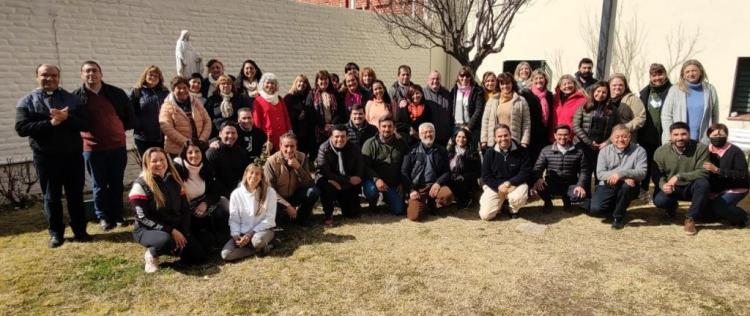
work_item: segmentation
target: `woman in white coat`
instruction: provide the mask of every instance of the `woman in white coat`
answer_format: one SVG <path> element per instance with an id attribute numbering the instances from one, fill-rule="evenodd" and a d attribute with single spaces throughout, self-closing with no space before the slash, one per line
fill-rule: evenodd
<path id="1" fill-rule="evenodd" d="M 229 205 L 229 222 L 231 238 L 224 246 L 221 252 L 221 257 L 225 260 L 230 261 L 237 260 L 252 255 L 253 253 L 266 254 L 269 249 L 268 245 L 274 239 L 274 232 L 277 203 L 277 196 L 275 190 L 269 186 L 265 178 L 262 167 L 255 163 L 251 163 L 245 170 L 242 183 L 231 193 Z"/>

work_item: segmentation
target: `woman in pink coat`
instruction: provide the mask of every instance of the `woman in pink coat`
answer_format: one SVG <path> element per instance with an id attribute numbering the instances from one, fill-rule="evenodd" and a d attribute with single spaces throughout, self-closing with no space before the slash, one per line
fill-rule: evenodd
<path id="1" fill-rule="evenodd" d="M 573 126 L 573 118 L 576 112 L 579 108 L 587 103 L 587 98 L 583 89 L 574 76 L 567 74 L 561 77 L 555 89 L 555 94 L 553 104 L 554 114 L 551 126 L 554 127 L 561 125 Z M 575 136 L 573 132 L 570 133 L 571 140 Z M 555 141 L 551 133 L 550 133 L 550 140 Z M 550 128 L 550 131 L 556 130 L 554 128 Z"/>
<path id="2" fill-rule="evenodd" d="M 282 98 L 278 94 L 278 82 L 274 73 L 266 73 L 260 78 L 258 96 L 254 99 L 253 108 L 253 122 L 255 127 L 259 128 L 267 134 L 269 140 L 273 145 L 273 151 L 278 150 L 280 136 L 292 129 L 290 119 L 285 105 Z"/>

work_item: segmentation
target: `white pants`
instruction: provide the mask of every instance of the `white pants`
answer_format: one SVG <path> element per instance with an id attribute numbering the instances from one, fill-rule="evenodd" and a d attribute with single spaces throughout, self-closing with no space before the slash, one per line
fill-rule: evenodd
<path id="1" fill-rule="evenodd" d="M 482 220 L 491 220 L 495 218 L 499 212 L 503 203 L 507 199 L 509 203 L 511 213 L 518 213 L 519 209 L 527 204 L 528 194 L 528 184 L 521 184 L 508 193 L 506 194 L 497 192 L 493 190 L 486 185 L 483 186 L 483 192 L 480 198 L 479 215 Z"/>

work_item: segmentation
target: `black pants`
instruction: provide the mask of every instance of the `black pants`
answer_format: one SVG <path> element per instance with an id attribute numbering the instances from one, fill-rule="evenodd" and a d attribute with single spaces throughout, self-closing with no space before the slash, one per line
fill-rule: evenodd
<path id="1" fill-rule="evenodd" d="M 229 215 L 228 208 L 228 200 L 223 197 L 216 204 L 212 212 L 208 215 L 200 218 L 195 216 L 191 217 L 191 233 L 201 244 L 204 250 L 210 252 L 219 251 L 231 237 L 228 224 Z"/>
<path id="2" fill-rule="evenodd" d="M 455 201 L 459 204 L 462 205 L 469 202 L 479 191 L 479 186 L 476 179 L 472 179 L 468 180 L 453 180 L 449 185 L 449 187 L 453 193 Z"/>
<path id="3" fill-rule="evenodd" d="M 640 186 L 637 184 L 633 187 L 621 182 L 614 186 L 606 185 L 597 185 L 590 204 L 590 211 L 592 215 L 599 216 L 611 216 L 615 218 L 624 218 L 628 208 L 632 200 L 638 197 Z"/>
<path id="4" fill-rule="evenodd" d="M 320 190 L 320 197 L 325 219 L 329 219 L 333 216 L 334 205 L 337 201 L 342 213 L 346 217 L 352 217 L 357 216 L 360 212 L 359 194 L 361 191 L 361 185 L 354 186 L 340 190 L 338 190 L 324 178 L 320 178 L 317 182 L 317 186 Z"/>
<path id="5" fill-rule="evenodd" d="M 294 221 L 298 223 L 304 223 L 312 216 L 312 209 L 320 196 L 320 192 L 318 188 L 314 186 L 311 186 L 307 188 L 299 188 L 288 198 L 285 200 L 297 208 L 297 217 L 293 221 L 289 216 L 286 210 L 286 206 L 280 203 L 277 204 L 276 219 L 277 223 L 286 223 Z"/>
<path id="6" fill-rule="evenodd" d="M 687 185 L 679 186 L 675 186 L 674 190 L 670 195 L 660 190 L 654 197 L 654 203 L 657 208 L 663 209 L 668 211 L 672 211 L 676 210 L 679 201 L 692 201 L 687 213 L 687 217 L 694 218 L 699 218 L 704 211 L 709 201 L 710 184 L 706 178 L 700 178 Z"/>
<path id="7" fill-rule="evenodd" d="M 538 192 L 539 197 L 546 202 L 551 203 L 552 198 L 555 196 L 560 196 L 563 202 L 564 206 L 569 206 L 573 203 L 583 202 L 584 199 L 578 198 L 574 193 L 575 188 L 578 187 L 576 183 L 571 184 L 567 183 L 555 182 L 547 181 L 547 184 L 544 190 Z M 588 198 L 588 189 L 587 191 L 587 196 Z"/>
<path id="8" fill-rule="evenodd" d="M 164 146 L 164 141 L 148 141 L 136 139 L 134 139 L 134 141 L 139 157 L 143 158 L 142 157 L 145 152 L 148 148 L 154 147 L 163 148 Z"/>
<path id="9" fill-rule="evenodd" d="M 62 194 L 64 189 L 67 202 L 67 207 L 70 218 L 70 225 L 75 235 L 86 233 L 86 221 L 83 201 L 84 171 L 84 164 L 82 152 L 61 154 L 46 154 L 34 151 L 33 156 L 34 167 L 37 173 L 44 201 L 44 214 L 48 224 L 48 229 L 50 236 L 56 236 L 61 238 L 64 236 L 65 226 L 63 222 L 63 215 Z"/>
<path id="10" fill-rule="evenodd" d="M 157 257 L 163 255 L 175 255 L 180 257 L 180 259 L 186 263 L 199 263 L 207 260 L 207 255 L 202 246 L 191 234 L 183 233 L 188 242 L 182 250 L 176 250 L 176 244 L 170 233 L 159 230 L 152 230 L 140 227 L 137 227 L 133 232 L 134 239 L 139 243 L 144 246 L 150 251 L 152 256 Z"/>
<path id="11" fill-rule="evenodd" d="M 650 182 L 649 183 L 649 179 L 654 186 L 654 194 L 659 191 L 659 186 L 658 188 L 659 180 L 659 175 L 656 168 L 657 168 L 656 164 L 653 159 L 655 151 L 658 147 L 658 146 L 655 147 L 651 145 L 641 145 L 645 150 L 647 154 L 648 163 L 646 177 L 641 183 L 641 189 L 647 191 L 648 191 Z"/>

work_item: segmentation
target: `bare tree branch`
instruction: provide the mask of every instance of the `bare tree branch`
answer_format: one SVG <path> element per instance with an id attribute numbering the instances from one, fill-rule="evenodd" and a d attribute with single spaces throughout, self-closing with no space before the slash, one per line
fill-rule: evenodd
<path id="1" fill-rule="evenodd" d="M 447 54 L 452 56 L 461 64 L 476 70 L 487 56 L 502 51 L 511 24 L 516 13 L 531 0 L 384 0 L 379 7 L 376 16 L 395 44 L 404 49 L 415 47 L 424 48 L 440 47 Z"/>
<path id="2" fill-rule="evenodd" d="M 696 54 L 700 52 L 700 48 L 696 47 L 700 37 L 700 29 L 696 28 L 694 32 L 688 34 L 681 23 L 676 29 L 666 36 L 668 60 L 666 67 L 668 76 L 670 76 L 674 70 L 686 61 L 692 58 Z"/>

